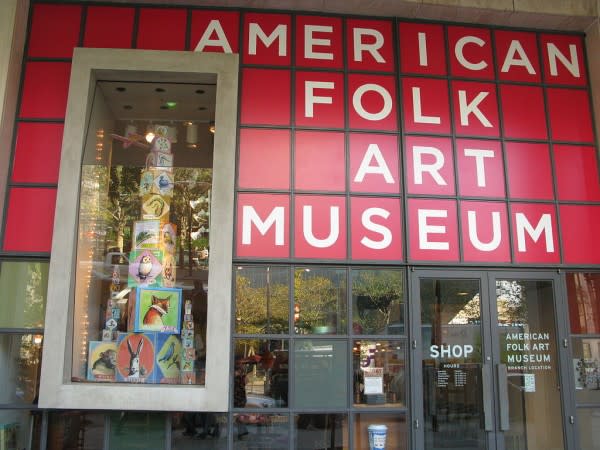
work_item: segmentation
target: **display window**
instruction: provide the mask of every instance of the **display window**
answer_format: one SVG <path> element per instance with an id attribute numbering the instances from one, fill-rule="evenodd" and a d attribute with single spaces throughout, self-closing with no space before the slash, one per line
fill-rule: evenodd
<path id="1" fill-rule="evenodd" d="M 42 329 L 44 325 L 44 318 L 48 277 L 48 262 L 40 262 L 2 261 L 0 265 L 0 288 L 4 294 L 4 298 L 0 303 L 0 328 L 11 329 Z"/>
<path id="2" fill-rule="evenodd" d="M 101 81 L 96 83 L 82 165 L 75 288 L 75 317 L 85 318 L 74 323 L 74 357 L 71 377 L 73 381 L 187 384 L 205 384 L 206 326 L 212 195 L 212 135 L 216 90 L 215 82 L 200 83 Z"/>
<path id="3" fill-rule="evenodd" d="M 125 387 L 122 393 L 153 386 L 178 385 L 182 391 L 162 394 L 161 409 L 174 410 L 201 409 L 209 402 L 218 409 L 219 400 L 211 400 L 226 393 L 227 356 L 216 352 L 215 342 L 225 341 L 230 331 L 209 317 L 218 310 L 210 306 L 221 294 L 229 298 L 230 291 L 215 287 L 230 284 L 231 273 L 213 265 L 231 251 L 231 242 L 215 238 L 211 228 L 216 215 L 221 231 L 232 225 L 234 139 L 227 133 L 221 138 L 219 131 L 235 130 L 235 107 L 218 108 L 221 101 L 236 102 L 237 56 L 217 55 L 186 55 L 174 53 L 123 50 L 121 54 L 101 49 L 76 51 L 70 89 L 71 104 L 66 119 L 58 205 L 72 204 L 74 211 L 69 215 L 61 214 L 54 237 L 68 226 L 75 228 L 75 238 L 66 235 L 54 242 L 53 255 L 62 250 L 74 256 L 52 265 L 46 326 L 48 335 L 64 340 L 66 362 L 50 368 L 47 373 L 63 373 L 56 379 L 49 375 L 39 403 L 87 406 L 83 397 L 94 397 L 94 407 L 105 400 L 107 409 L 118 398 L 116 385 Z M 152 395 L 133 394 L 132 409 L 152 410 Z M 134 67 L 137 60 L 140 66 L 133 73 L 121 70 L 121 64 Z M 194 387 L 211 385 L 213 389 L 184 393 Z M 71 161 L 82 161 L 77 171 L 67 166 Z M 71 264 L 67 276 L 55 274 Z M 92 395 L 64 393 L 68 390 L 96 394 Z M 165 397 L 173 401 L 171 407 L 162 403 Z M 70 389 L 48 387 L 53 382 Z M 65 317 L 62 311 L 70 311 L 71 317 Z"/>

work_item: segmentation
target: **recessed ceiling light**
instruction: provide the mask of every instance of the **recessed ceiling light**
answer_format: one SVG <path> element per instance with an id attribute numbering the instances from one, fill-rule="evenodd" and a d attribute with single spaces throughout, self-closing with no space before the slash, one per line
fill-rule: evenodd
<path id="1" fill-rule="evenodd" d="M 166 103 L 165 101 L 165 105 L 168 109 L 172 109 L 176 108 L 177 104 L 177 102 L 171 101 L 167 101 Z"/>
<path id="2" fill-rule="evenodd" d="M 157 92 L 165 92 L 165 89 L 163 88 L 158 87 L 154 90 Z"/>
<path id="3" fill-rule="evenodd" d="M 123 109 L 128 110 L 134 109 L 133 108 L 133 106 L 131 105 L 125 105 L 124 104 Z"/>
<path id="4" fill-rule="evenodd" d="M 160 106 L 161 111 L 162 110 L 166 110 L 170 108 L 166 105 L 164 105 Z"/>
<path id="5" fill-rule="evenodd" d="M 116 91 L 121 92 L 125 92 L 126 90 L 126 88 L 124 87 L 119 87 L 115 88 Z"/>
<path id="6" fill-rule="evenodd" d="M 205 91 L 201 89 L 197 89 L 195 92 L 195 93 L 200 94 L 204 94 L 205 92 Z"/>
<path id="7" fill-rule="evenodd" d="M 201 107 L 198 107 L 198 110 L 202 111 L 207 110 L 207 107 L 203 106 L 199 106 Z"/>

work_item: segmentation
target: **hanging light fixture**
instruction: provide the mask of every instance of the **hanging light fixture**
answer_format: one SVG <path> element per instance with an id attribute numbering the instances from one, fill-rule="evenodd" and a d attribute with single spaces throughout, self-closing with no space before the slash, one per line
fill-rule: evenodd
<path id="1" fill-rule="evenodd" d="M 197 147 L 198 137 L 198 125 L 192 122 L 188 122 L 184 125 L 186 125 L 186 142 L 188 147 L 191 148 L 195 148 Z"/>
<path id="2" fill-rule="evenodd" d="M 212 120 L 209 124 L 209 130 L 213 135 L 215 132 L 215 122 L 213 121 Z"/>

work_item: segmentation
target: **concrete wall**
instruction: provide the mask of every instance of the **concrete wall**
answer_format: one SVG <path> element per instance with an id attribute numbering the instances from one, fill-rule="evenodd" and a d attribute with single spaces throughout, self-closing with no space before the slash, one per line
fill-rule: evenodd
<path id="1" fill-rule="evenodd" d="M 15 112 L 25 37 L 29 0 L 1 0 L 0 5 L 0 213 L 3 211 L 11 149 L 11 145 L 13 133 Z"/>

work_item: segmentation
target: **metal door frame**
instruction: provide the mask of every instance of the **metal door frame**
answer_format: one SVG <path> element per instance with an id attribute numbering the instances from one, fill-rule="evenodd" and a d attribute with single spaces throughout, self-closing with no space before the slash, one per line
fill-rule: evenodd
<path id="1" fill-rule="evenodd" d="M 568 306 L 566 300 L 566 287 L 564 274 L 559 271 L 545 270 L 499 270 L 465 269 L 417 268 L 411 267 L 408 272 L 408 315 L 410 351 L 410 374 L 412 381 L 410 391 L 412 411 L 411 449 L 424 450 L 424 433 L 423 384 L 417 381 L 423 378 L 422 367 L 423 355 L 421 338 L 421 308 L 419 280 L 423 278 L 454 279 L 478 279 L 480 283 L 481 308 L 482 358 L 484 382 L 489 380 L 491 392 L 483 392 L 484 399 L 491 394 L 484 403 L 484 410 L 486 425 L 486 440 L 487 450 L 504 450 L 504 441 L 500 427 L 500 410 L 498 406 L 498 381 L 494 379 L 495 375 L 492 365 L 499 360 L 500 354 L 499 337 L 496 331 L 497 318 L 495 281 L 499 279 L 546 280 L 553 282 L 554 322 L 558 358 L 557 365 L 557 374 L 560 387 L 564 449 L 569 450 L 575 448 L 574 439 L 574 410 L 570 386 L 571 382 L 569 361 Z"/>

